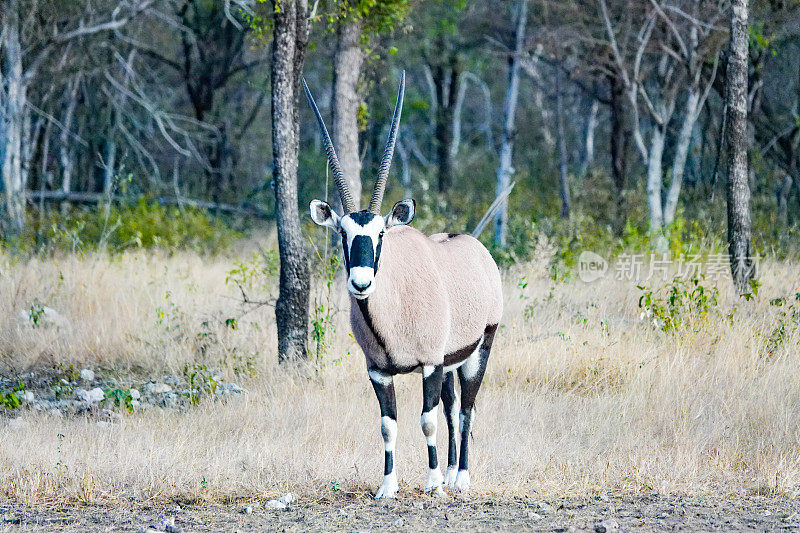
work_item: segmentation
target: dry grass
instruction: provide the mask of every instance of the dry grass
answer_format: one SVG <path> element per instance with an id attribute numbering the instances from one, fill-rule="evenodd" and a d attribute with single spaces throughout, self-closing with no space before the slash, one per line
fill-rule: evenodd
<path id="1" fill-rule="evenodd" d="M 25 501 L 251 497 L 288 490 L 318 496 L 335 491 L 371 491 L 380 481 L 382 456 L 377 404 L 367 380 L 362 356 L 350 337 L 346 309 L 336 315 L 336 341 L 320 368 L 283 369 L 276 365 L 273 310 L 265 307 L 243 317 L 237 330 L 224 327 L 224 319 L 238 313 L 237 290 L 224 283 L 235 259 L 136 252 L 113 258 L 77 257 L 15 263 L 4 257 L 0 282 L 0 347 L 4 375 L 55 365 L 90 365 L 118 375 L 180 373 L 185 363 L 198 360 L 216 366 L 251 390 L 245 401 L 208 403 L 181 412 L 156 410 L 124 416 L 119 424 L 103 428 L 89 418 L 63 419 L 27 413 L 27 422 L 0 430 L 0 492 Z M 764 351 L 782 310 L 768 304 L 770 299 L 800 292 L 797 264 L 773 263 L 763 268 L 761 294 L 756 302 L 741 302 L 723 282 L 717 311 L 677 334 L 666 334 L 639 319 L 638 291 L 632 283 L 613 281 L 557 283 L 536 274 L 537 266 L 506 272 L 506 312 L 479 401 L 471 458 L 473 486 L 478 493 L 545 496 L 613 491 L 631 491 L 800 494 L 800 366 L 798 360 L 799 328 L 788 326 L 781 345 L 769 355 Z M 421 397 L 418 374 L 398 378 L 399 425 L 398 464 L 402 492 L 421 488 L 425 474 L 424 440 L 418 425 Z M 69 331 L 20 329 L 15 315 L 37 300 L 65 313 L 73 324 Z M 246 359 L 258 368 L 254 377 L 235 376 Z M 523 273 L 530 283 L 523 292 L 516 284 Z"/>

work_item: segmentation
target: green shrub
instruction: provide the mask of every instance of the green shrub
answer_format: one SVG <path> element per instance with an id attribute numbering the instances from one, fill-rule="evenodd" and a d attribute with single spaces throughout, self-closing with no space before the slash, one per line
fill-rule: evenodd
<path id="1" fill-rule="evenodd" d="M 636 287 L 643 292 L 638 301 L 638 307 L 642 310 L 641 319 L 651 321 L 654 326 L 666 332 L 675 332 L 684 328 L 690 328 L 699 324 L 706 320 L 708 316 L 717 307 L 719 292 L 717 288 L 703 285 L 704 277 L 689 280 L 673 279 L 672 285 L 658 290 L 653 290 L 643 286 Z"/>
<path id="2" fill-rule="evenodd" d="M 189 207 L 165 206 L 145 198 L 141 198 L 133 204 L 117 204 L 88 207 L 73 207 L 64 212 L 54 209 L 30 216 L 25 233 L 5 242 L 6 246 L 24 249 L 36 249 L 48 251 L 80 252 L 98 250 L 113 252 L 134 248 L 161 248 L 169 250 L 188 249 L 215 254 L 225 249 L 242 234 L 221 219 L 214 216 L 204 209 Z"/>
<path id="3" fill-rule="evenodd" d="M 777 322 L 767 340 L 764 350 L 766 356 L 771 357 L 783 347 L 787 345 L 792 337 L 800 328 L 800 293 L 796 293 L 794 298 L 785 297 L 772 299 L 769 303 L 771 307 L 775 307 L 780 309 L 777 319 Z"/>

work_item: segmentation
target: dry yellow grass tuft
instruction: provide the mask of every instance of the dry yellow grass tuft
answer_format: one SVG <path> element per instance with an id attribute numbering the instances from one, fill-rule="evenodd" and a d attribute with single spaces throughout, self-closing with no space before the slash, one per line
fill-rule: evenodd
<path id="1" fill-rule="evenodd" d="M 292 491 L 318 496 L 335 492 L 368 492 L 378 487 L 382 455 L 378 408 L 366 376 L 362 355 L 348 333 L 346 298 L 336 290 L 335 341 L 321 363 L 285 369 L 276 364 L 273 310 L 265 306 L 239 318 L 236 330 L 224 325 L 227 318 L 240 315 L 238 288 L 225 283 L 226 274 L 241 259 L 137 252 L 114 257 L 90 256 L 16 262 L 3 256 L 0 277 L 0 363 L 6 376 L 51 366 L 87 365 L 111 375 L 180 373 L 186 363 L 201 362 L 217 368 L 250 389 L 245 399 L 223 403 L 207 402 L 182 411 L 156 409 L 122 417 L 118 423 L 103 427 L 90 418 L 58 418 L 31 412 L 0 430 L 0 493 L 26 502 L 185 498 L 222 499 Z M 611 280 L 558 283 L 538 274 L 538 265 L 506 272 L 506 311 L 479 399 L 471 458 L 473 489 L 480 493 L 547 496 L 612 491 L 631 491 L 800 494 L 800 327 L 768 301 L 800 292 L 797 263 L 769 263 L 762 270 L 762 288 L 756 302 L 743 302 L 721 282 L 719 303 L 707 316 L 693 320 L 676 333 L 666 333 L 641 318 L 635 284 Z M 415 374 L 398 379 L 398 468 L 402 491 L 420 490 L 425 478 L 424 438 L 418 425 L 421 404 L 420 377 Z M 72 324 L 68 329 L 19 327 L 18 313 L 42 303 L 62 312 Z M 446 434 L 442 419 L 439 436 L 443 453 Z M 517 283 L 524 274 L 529 285 L 522 290 Z"/>

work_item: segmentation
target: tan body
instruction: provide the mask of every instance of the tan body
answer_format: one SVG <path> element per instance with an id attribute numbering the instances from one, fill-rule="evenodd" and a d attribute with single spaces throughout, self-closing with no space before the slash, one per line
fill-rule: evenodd
<path id="1" fill-rule="evenodd" d="M 380 260 L 375 277 L 376 289 L 365 302 L 372 324 L 368 324 L 356 299 L 351 296 L 351 324 L 354 336 L 364 352 L 368 367 L 397 372 L 407 372 L 426 365 L 449 365 L 461 362 L 448 357 L 476 343 L 482 336 L 487 327 L 497 325 L 502 315 L 502 297 L 500 273 L 488 250 L 476 239 L 468 235 L 436 234 L 429 237 L 409 226 L 395 226 L 384 234 Z"/>
<path id="2" fill-rule="evenodd" d="M 468 451 L 475 400 L 482 381 L 502 311 L 502 297 L 500 273 L 490 254 L 477 239 L 469 235 L 438 234 L 428 237 L 408 225 L 414 218 L 415 204 L 412 198 L 397 202 L 389 214 L 381 217 L 380 210 L 398 131 L 405 86 L 405 75 L 403 71 L 386 147 L 380 163 L 368 210 L 359 211 L 346 181 L 320 112 L 304 80 L 303 86 L 318 123 L 343 209 L 341 217 L 327 202 L 313 200 L 310 205 L 311 218 L 318 224 L 335 231 L 341 236 L 343 255 L 348 276 L 347 289 L 351 296 L 351 325 L 355 337 L 365 354 L 369 379 L 374 389 L 381 413 L 381 433 L 384 443 L 384 480 L 374 496 L 378 499 L 395 497 L 399 488 L 394 460 L 397 431 L 397 410 L 393 375 L 419 369 L 422 374 L 423 407 L 420 423 L 427 442 L 428 472 L 424 490 L 441 494 L 443 485 L 465 493 L 469 488 Z M 448 457 L 446 474 L 442 476 L 437 455 L 437 407 L 441 399 L 448 426 Z M 477 236 L 494 208 L 502 202 L 504 196 L 499 195 L 473 233 Z M 460 407 L 456 406 L 455 376 L 460 384 Z"/>

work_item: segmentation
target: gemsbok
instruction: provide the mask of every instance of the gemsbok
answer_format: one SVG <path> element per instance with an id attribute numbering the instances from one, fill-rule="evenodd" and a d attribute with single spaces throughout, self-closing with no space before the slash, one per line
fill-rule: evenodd
<path id="1" fill-rule="evenodd" d="M 423 392 L 421 427 L 427 442 L 428 473 L 424 491 L 442 493 L 442 485 L 464 492 L 469 489 L 468 450 L 476 396 L 482 381 L 503 306 L 500 272 L 488 250 L 472 235 L 443 233 L 427 236 L 408 225 L 415 216 L 414 200 L 397 201 L 388 215 L 380 216 L 380 209 L 395 145 L 404 97 L 405 77 L 403 72 L 388 137 L 368 209 L 358 211 L 340 167 L 335 150 L 320 113 L 304 80 L 303 86 L 319 126 L 333 177 L 339 193 L 344 213 L 340 217 L 327 202 L 315 200 L 310 203 L 311 218 L 319 225 L 328 227 L 341 235 L 351 306 L 350 320 L 354 336 L 365 354 L 367 371 L 379 403 L 385 455 L 384 478 L 375 498 L 394 498 L 398 490 L 395 455 L 397 428 L 394 375 L 420 370 L 422 374 Z M 449 433 L 448 460 L 445 476 L 439 469 L 437 454 L 437 407 L 441 398 Z M 456 407 L 455 373 L 460 381 L 460 410 Z"/>

